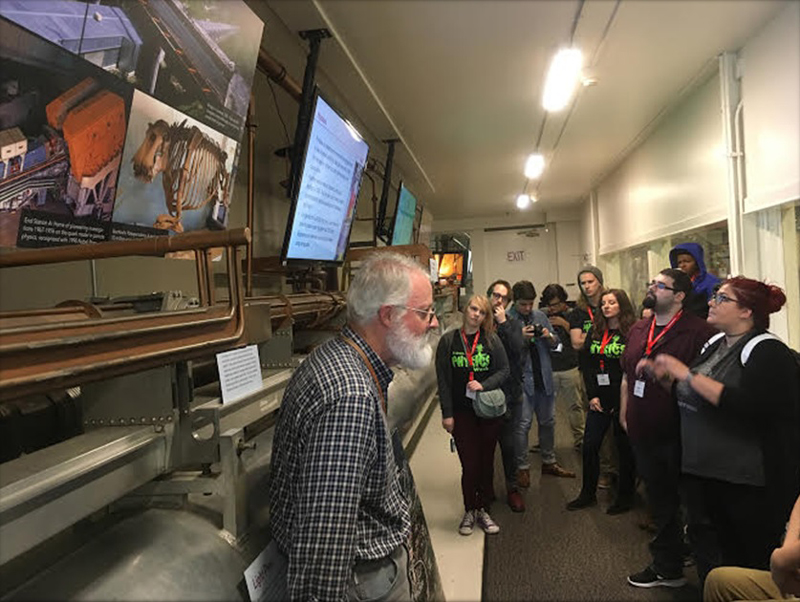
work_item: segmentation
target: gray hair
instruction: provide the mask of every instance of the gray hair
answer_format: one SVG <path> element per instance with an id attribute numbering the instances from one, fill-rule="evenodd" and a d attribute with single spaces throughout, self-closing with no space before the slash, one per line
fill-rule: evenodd
<path id="1" fill-rule="evenodd" d="M 376 317 L 380 307 L 384 305 L 405 305 L 411 292 L 411 275 L 416 271 L 427 278 L 428 274 L 418 263 L 409 257 L 393 252 L 377 252 L 369 255 L 360 265 L 351 283 L 347 293 L 347 313 L 349 321 L 361 325 L 366 324 Z"/>

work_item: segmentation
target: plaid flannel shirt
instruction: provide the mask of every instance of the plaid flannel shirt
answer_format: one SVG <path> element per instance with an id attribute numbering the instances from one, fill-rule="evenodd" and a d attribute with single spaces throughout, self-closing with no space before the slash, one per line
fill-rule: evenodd
<path id="1" fill-rule="evenodd" d="M 410 529 L 409 502 L 402 493 L 392 449 L 391 439 L 375 382 L 359 353 L 337 337 L 314 350 L 293 375 L 284 394 L 273 445 L 269 494 L 272 532 L 280 548 L 289 558 L 288 589 L 291 600 L 343 600 L 356 559 L 375 559 L 387 556 L 405 540 Z M 370 359 L 385 397 L 394 374 L 361 338 L 347 326 L 342 334 L 355 342 Z"/>

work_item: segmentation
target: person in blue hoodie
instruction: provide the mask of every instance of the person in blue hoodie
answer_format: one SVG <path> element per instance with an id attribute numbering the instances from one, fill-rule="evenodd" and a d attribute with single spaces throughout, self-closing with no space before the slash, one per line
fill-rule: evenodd
<path id="1" fill-rule="evenodd" d="M 690 276 L 692 283 L 692 293 L 685 304 L 685 308 L 700 317 L 707 318 L 709 309 L 708 302 L 713 295 L 716 288 L 720 283 L 720 279 L 707 271 L 704 260 L 704 252 L 702 246 L 697 243 L 688 242 L 674 246 L 670 252 L 669 256 L 671 267 L 676 268 Z"/>

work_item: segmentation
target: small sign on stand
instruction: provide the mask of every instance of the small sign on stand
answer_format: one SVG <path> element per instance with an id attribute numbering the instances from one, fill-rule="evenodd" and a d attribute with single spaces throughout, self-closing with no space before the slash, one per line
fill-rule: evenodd
<path id="1" fill-rule="evenodd" d="M 260 390 L 262 386 L 261 368 L 257 345 L 251 345 L 245 347 L 217 354 L 216 358 L 220 380 L 222 400 L 223 404 L 232 402 Z"/>

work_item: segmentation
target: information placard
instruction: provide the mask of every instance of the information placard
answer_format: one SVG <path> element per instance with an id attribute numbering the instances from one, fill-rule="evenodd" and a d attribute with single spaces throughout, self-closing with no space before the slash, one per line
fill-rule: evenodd
<path id="1" fill-rule="evenodd" d="M 251 345 L 246 347 L 217 354 L 216 358 L 220 379 L 223 404 L 232 402 L 257 391 L 262 387 L 262 380 L 260 362 L 257 345 Z"/>

